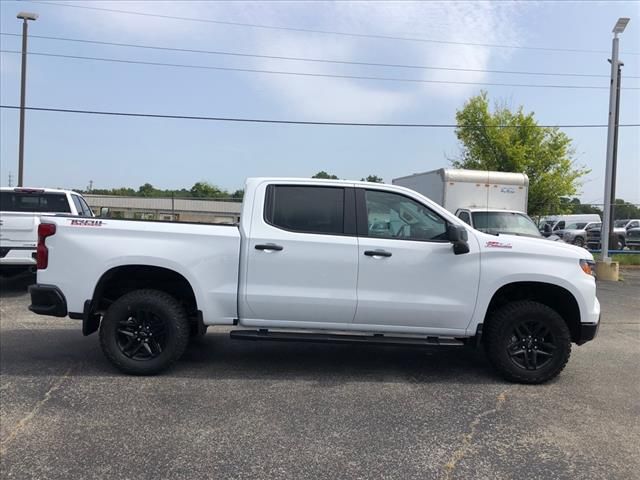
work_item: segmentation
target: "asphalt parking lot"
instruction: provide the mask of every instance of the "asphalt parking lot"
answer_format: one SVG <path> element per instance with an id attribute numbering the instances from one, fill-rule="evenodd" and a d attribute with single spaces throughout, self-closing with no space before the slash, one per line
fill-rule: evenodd
<path id="1" fill-rule="evenodd" d="M 230 340 L 224 329 L 215 329 L 193 344 L 181 362 L 167 374 L 148 378 L 127 377 L 114 371 L 101 354 L 97 336 L 82 337 L 78 321 L 37 316 L 28 312 L 27 278 L 0 281 L 0 450 L 2 478 L 304 478 L 579 479 L 637 479 L 640 471 L 640 270 L 623 271 L 624 282 L 599 284 L 599 297 L 603 305 L 603 323 L 596 341 L 574 349 L 569 365 L 559 378 L 545 386 L 508 385 L 492 373 L 481 351 L 463 349 L 423 350 L 392 347 L 259 343 Z"/>

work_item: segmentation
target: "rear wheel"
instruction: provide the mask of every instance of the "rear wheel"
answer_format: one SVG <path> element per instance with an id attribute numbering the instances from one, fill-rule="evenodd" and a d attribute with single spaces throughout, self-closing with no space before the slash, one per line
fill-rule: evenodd
<path id="1" fill-rule="evenodd" d="M 122 296 L 109 307 L 101 323 L 100 330 L 100 341 L 103 352 L 115 367 L 128 374 L 141 375 L 151 375 L 156 374 L 170 367 L 183 354 L 188 342 L 190 327 L 188 319 L 183 307 L 177 300 L 168 294 L 157 290 L 136 290 Z"/>
<path id="2" fill-rule="evenodd" d="M 506 305 L 495 312 L 490 319 L 486 328 L 484 344 L 489 360 L 501 375 L 509 381 L 532 384 L 543 383 L 557 376 L 565 367 L 571 352 L 571 340 L 569 330 L 564 320 L 556 311 L 545 305 L 532 301 L 518 301 Z"/>

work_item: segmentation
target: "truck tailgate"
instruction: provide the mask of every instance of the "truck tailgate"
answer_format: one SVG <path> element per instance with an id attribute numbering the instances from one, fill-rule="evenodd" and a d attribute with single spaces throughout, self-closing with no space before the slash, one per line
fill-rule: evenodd
<path id="1" fill-rule="evenodd" d="M 32 213 L 4 212 L 0 212 L 0 246 L 5 247 L 35 247 L 37 242 L 37 229 L 39 222 L 39 216 Z"/>

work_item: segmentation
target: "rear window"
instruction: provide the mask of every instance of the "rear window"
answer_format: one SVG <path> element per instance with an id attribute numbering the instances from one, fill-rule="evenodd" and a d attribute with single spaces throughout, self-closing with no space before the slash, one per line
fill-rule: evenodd
<path id="1" fill-rule="evenodd" d="M 18 192 L 4 191 L 0 193 L 0 211 L 11 212 L 35 212 L 58 213 L 70 213 L 70 208 L 65 194 L 61 193 L 36 193 Z"/>
<path id="2" fill-rule="evenodd" d="M 284 186 L 279 185 L 270 187 L 271 191 L 271 197 L 266 208 L 265 214 L 267 222 L 277 227 L 287 230 L 304 233 L 335 234 L 342 234 L 344 230 L 344 189 L 332 187 L 300 186 Z"/>

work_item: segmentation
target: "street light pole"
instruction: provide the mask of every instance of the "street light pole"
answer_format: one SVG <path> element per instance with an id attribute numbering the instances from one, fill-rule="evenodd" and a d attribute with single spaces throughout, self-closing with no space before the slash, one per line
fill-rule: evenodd
<path id="1" fill-rule="evenodd" d="M 618 86 L 618 76 L 621 63 L 618 58 L 619 46 L 618 34 L 622 33 L 629 22 L 629 18 L 619 18 L 613 29 L 614 37 L 612 43 L 611 70 L 611 79 L 609 105 L 605 179 L 603 220 L 601 230 L 602 260 L 606 263 L 610 263 L 611 259 L 609 256 L 609 242 L 613 220 L 611 217 L 611 199 L 613 191 L 613 184 L 614 155 L 616 140 L 616 123 L 619 93 Z"/>
<path id="2" fill-rule="evenodd" d="M 23 187 L 24 163 L 24 135 L 25 113 L 26 79 L 27 45 L 28 21 L 31 20 L 35 21 L 38 17 L 36 13 L 20 12 L 16 17 L 23 20 L 22 31 L 22 54 L 21 77 L 20 111 L 19 142 L 19 154 L 18 177 L 18 187 Z"/>

